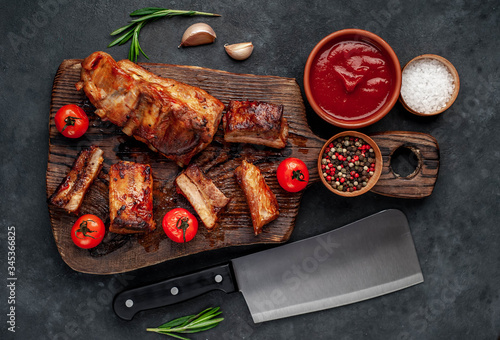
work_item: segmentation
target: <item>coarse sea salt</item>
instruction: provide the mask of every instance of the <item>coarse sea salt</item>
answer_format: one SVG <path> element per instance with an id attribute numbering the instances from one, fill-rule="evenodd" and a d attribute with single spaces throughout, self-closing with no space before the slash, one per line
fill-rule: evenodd
<path id="1" fill-rule="evenodd" d="M 422 114 L 428 114 L 436 112 L 443 109 L 452 97 L 455 88 L 454 79 L 452 75 L 445 64 L 437 60 L 428 58 L 424 58 L 415 61 L 406 66 L 402 74 L 401 96 L 408 107 Z"/>

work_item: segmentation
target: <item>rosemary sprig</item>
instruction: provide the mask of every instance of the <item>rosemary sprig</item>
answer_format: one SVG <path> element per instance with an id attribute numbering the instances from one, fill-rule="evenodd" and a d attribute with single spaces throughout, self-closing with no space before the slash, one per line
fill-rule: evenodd
<path id="1" fill-rule="evenodd" d="M 112 36 L 122 34 L 108 45 L 108 48 L 117 45 L 124 45 L 128 40 L 132 39 L 128 55 L 129 60 L 136 62 L 141 52 L 148 60 L 149 58 L 142 49 L 139 43 L 139 35 L 140 31 L 145 25 L 162 17 L 183 16 L 205 15 L 206 16 L 221 16 L 217 14 L 195 11 L 176 10 L 154 7 L 146 7 L 135 11 L 129 14 L 132 17 L 139 17 L 130 21 L 130 23 L 111 32 Z"/>
<path id="2" fill-rule="evenodd" d="M 187 334 L 200 332 L 208 330 L 218 325 L 225 318 L 214 318 L 222 313 L 219 307 L 214 307 L 212 308 L 208 308 L 196 315 L 189 315 L 172 320 L 156 328 L 147 328 L 146 331 L 154 332 L 170 336 L 178 339 L 189 340 L 189 339 L 180 335 L 173 333 Z"/>

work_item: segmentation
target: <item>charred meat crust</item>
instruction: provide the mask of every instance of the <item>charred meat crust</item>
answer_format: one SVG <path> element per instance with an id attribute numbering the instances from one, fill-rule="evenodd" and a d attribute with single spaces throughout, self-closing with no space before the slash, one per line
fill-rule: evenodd
<path id="1" fill-rule="evenodd" d="M 225 196 L 216 186 L 211 179 L 207 178 L 199 168 L 195 165 L 191 163 L 175 180 L 176 185 L 191 204 L 209 231 L 215 227 L 218 217 L 219 212 L 229 203 L 230 199 Z"/>
<path id="2" fill-rule="evenodd" d="M 102 167 L 103 159 L 103 152 L 98 146 L 92 146 L 81 151 L 75 160 L 70 171 L 64 178 L 56 190 L 49 199 L 49 203 L 53 205 L 64 209 L 71 213 L 78 213 L 80 207 L 83 201 L 85 195 L 93 181 L 96 179 Z"/>
<path id="3" fill-rule="evenodd" d="M 115 61 L 109 54 L 102 52 L 95 52 L 82 61 L 81 81 L 76 84 L 76 89 L 83 89 L 88 98 L 96 108 L 96 114 L 104 120 L 108 120 L 122 128 L 123 132 L 145 143 L 153 150 L 176 162 L 181 165 L 187 165 L 193 156 L 209 145 L 218 129 L 224 108 L 224 104 L 201 89 L 167 78 L 162 78 L 127 60 Z"/>
<path id="4" fill-rule="evenodd" d="M 254 230 L 254 234 L 257 235 L 262 232 L 262 227 L 279 217 L 279 207 L 276 197 L 265 182 L 265 180 L 260 171 L 256 166 L 243 160 L 241 165 L 235 169 L 236 180 L 243 191 L 250 210 Z"/>
<path id="5" fill-rule="evenodd" d="M 225 115 L 223 116 L 224 138 L 226 142 L 248 143 L 269 146 L 275 148 L 285 148 L 288 136 L 288 125 L 287 121 L 283 116 L 283 105 L 278 105 L 256 101 L 237 101 L 231 100 L 228 104 Z"/>
<path id="6" fill-rule="evenodd" d="M 154 230 L 156 226 L 153 217 L 153 182 L 150 165 L 137 163 L 132 162 L 120 161 L 110 167 L 109 176 L 109 199 L 110 221 L 109 231 L 119 234 L 142 233 Z"/>

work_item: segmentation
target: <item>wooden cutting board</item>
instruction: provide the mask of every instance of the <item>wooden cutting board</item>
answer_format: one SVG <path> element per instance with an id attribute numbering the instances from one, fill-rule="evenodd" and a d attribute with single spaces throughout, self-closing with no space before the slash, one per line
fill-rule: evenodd
<path id="1" fill-rule="evenodd" d="M 75 90 L 75 84 L 80 78 L 81 60 L 63 60 L 54 79 L 50 112 L 49 151 L 46 181 L 49 198 L 70 169 L 80 150 L 95 144 L 104 150 L 104 164 L 98 178 L 91 186 L 85 197 L 78 216 L 49 205 L 50 218 L 54 237 L 60 254 L 65 262 L 73 269 L 80 272 L 98 274 L 110 274 L 124 272 L 160 263 L 164 261 L 205 251 L 231 246 L 265 243 L 281 243 L 288 240 L 293 230 L 302 193 L 288 193 L 280 187 L 275 176 L 276 168 L 283 159 L 293 156 L 302 159 L 310 170 L 310 184 L 320 180 L 316 171 L 318 155 L 325 141 L 312 133 L 308 125 L 301 91 L 295 79 L 271 76 L 240 74 L 189 66 L 143 63 L 139 64 L 155 74 L 202 88 L 226 104 L 231 100 L 256 100 L 285 105 L 284 114 L 288 121 L 290 133 L 287 148 L 280 150 L 254 145 L 224 143 L 222 128 L 220 127 L 211 145 L 192 159 L 231 201 L 225 210 L 220 214 L 219 226 L 209 233 L 202 224 L 194 240 L 186 244 L 177 244 L 167 239 L 161 226 L 162 219 L 166 212 L 176 207 L 182 207 L 194 212 L 188 201 L 176 192 L 173 182 L 182 169 L 173 162 L 148 149 L 144 144 L 122 133 L 121 129 L 108 122 L 101 121 L 94 113 L 94 109 L 83 92 Z M 122 236 L 107 232 L 104 240 L 98 247 L 91 250 L 83 250 L 74 245 L 70 236 L 71 227 L 79 216 L 88 213 L 98 215 L 109 227 L 108 192 L 108 171 L 110 166 L 121 160 L 151 164 L 154 180 L 154 214 L 157 230 L 147 235 Z M 384 160 L 382 175 L 379 183 L 371 190 L 383 195 L 408 198 L 421 198 L 431 194 L 436 179 L 439 165 L 439 152 L 435 138 L 425 134 L 400 131 L 371 136 L 380 147 Z M 249 210 L 242 191 L 235 181 L 233 171 L 241 162 L 245 158 L 259 167 L 269 186 L 276 195 L 280 209 L 280 217 L 263 228 L 262 234 L 254 236 Z M 90 120 L 89 129 L 83 137 L 74 140 L 63 137 L 56 129 L 53 118 L 58 109 L 67 104 L 77 104 L 84 108 Z M 412 148 L 419 156 L 419 170 L 405 179 L 394 174 L 390 166 L 391 154 L 400 146 Z"/>
<path id="2" fill-rule="evenodd" d="M 75 90 L 75 84 L 80 78 L 81 60 L 65 60 L 60 66 L 54 80 L 50 113 L 50 132 L 47 174 L 47 198 L 52 194 L 71 167 L 80 149 L 97 144 L 104 152 L 104 165 L 99 177 L 93 184 L 85 197 L 79 215 L 90 213 L 98 216 L 109 226 L 108 195 L 108 170 L 111 165 L 121 160 L 151 164 L 154 180 L 154 213 L 157 229 L 152 234 L 143 236 L 121 236 L 108 233 L 102 245 L 91 251 L 77 248 L 71 241 L 70 230 L 78 216 L 69 214 L 63 210 L 49 205 L 50 218 L 57 247 L 64 261 L 74 270 L 87 273 L 108 274 L 123 272 L 148 266 L 179 257 L 222 247 L 260 243 L 283 243 L 290 237 L 298 211 L 302 193 L 288 193 L 279 186 L 274 173 L 280 161 L 288 157 L 298 157 L 305 161 L 309 169 L 315 169 L 318 155 L 324 141 L 311 133 L 307 123 L 304 105 L 299 87 L 295 79 L 267 76 L 243 75 L 195 67 L 145 63 L 140 65 L 158 75 L 171 78 L 205 89 L 225 104 L 230 100 L 256 100 L 285 105 L 284 114 L 289 123 L 290 133 L 287 148 L 280 150 L 246 144 L 230 144 L 224 142 L 221 127 L 216 135 L 212 144 L 193 159 L 231 201 L 225 211 L 221 213 L 219 226 L 209 233 L 200 223 L 199 232 L 193 241 L 186 244 L 177 244 L 166 238 L 161 226 L 161 221 L 165 213 L 176 207 L 182 207 L 194 212 L 188 201 L 176 192 L 173 182 L 181 170 L 175 163 L 150 150 L 142 143 L 122 133 L 120 129 L 108 122 L 103 122 L 93 113 L 94 109 L 83 92 Z M 243 193 L 235 180 L 233 172 L 244 157 L 259 167 L 272 191 L 276 194 L 280 210 L 280 217 L 265 227 L 260 235 L 254 236 L 250 215 Z M 72 102 L 84 108 L 90 120 L 89 131 L 81 138 L 74 140 L 63 137 L 56 129 L 53 118 L 59 107 Z M 311 183 L 318 180 L 317 173 L 311 170 Z"/>

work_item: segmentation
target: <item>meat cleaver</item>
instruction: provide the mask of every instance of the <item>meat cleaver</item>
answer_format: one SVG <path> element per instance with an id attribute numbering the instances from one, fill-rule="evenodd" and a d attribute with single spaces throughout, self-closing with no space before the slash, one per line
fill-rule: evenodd
<path id="1" fill-rule="evenodd" d="M 235 259 L 229 263 L 183 276 L 118 293 L 113 301 L 115 313 L 122 319 L 131 320 L 137 312 L 153 308 L 169 305 L 186 300 L 216 289 L 229 293 L 240 290 L 247 303 L 254 322 L 257 323 L 330 308 L 357 302 L 392 292 L 423 282 L 423 278 L 406 216 L 400 210 L 390 209 L 378 213 L 323 234 Z"/>

